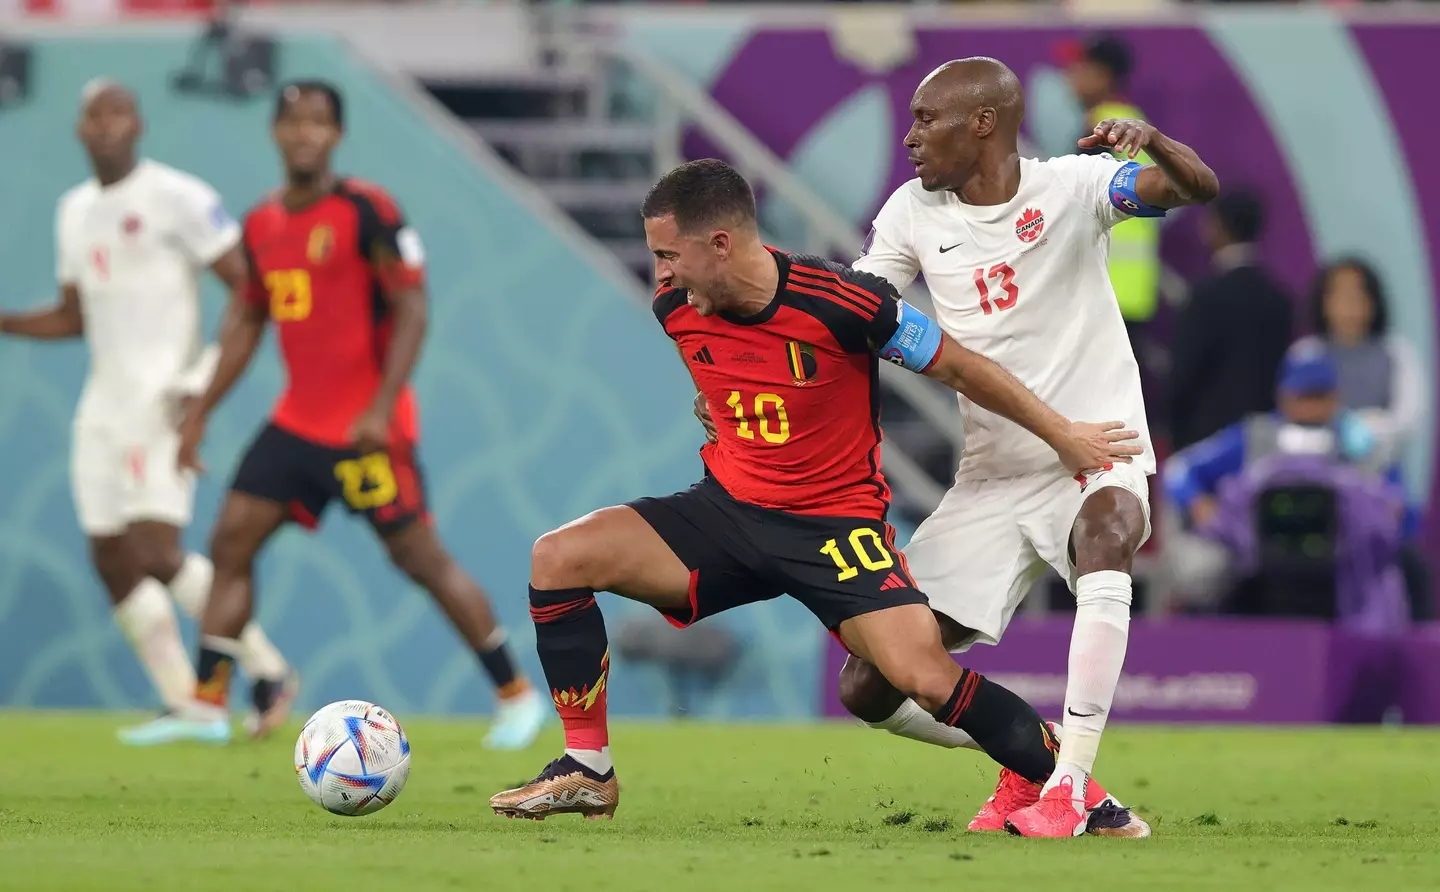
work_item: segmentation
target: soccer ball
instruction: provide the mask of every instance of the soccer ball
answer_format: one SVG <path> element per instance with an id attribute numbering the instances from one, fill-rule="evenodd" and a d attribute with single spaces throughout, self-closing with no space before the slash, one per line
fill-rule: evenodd
<path id="1" fill-rule="evenodd" d="M 387 710 L 366 701 L 347 700 L 331 703 L 314 713 L 302 729 L 294 751 L 295 770 L 301 787 L 314 803 L 335 814 L 353 816 L 368 814 L 382 809 L 396 798 L 406 783 L 410 768 L 410 745 L 400 725 Z"/>

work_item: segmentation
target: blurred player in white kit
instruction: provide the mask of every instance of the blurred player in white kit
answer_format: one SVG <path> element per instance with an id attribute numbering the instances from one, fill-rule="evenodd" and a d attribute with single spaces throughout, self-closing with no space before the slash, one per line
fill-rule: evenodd
<path id="1" fill-rule="evenodd" d="M 135 95 L 121 84 L 99 79 L 83 91 L 77 134 L 91 161 L 93 177 L 69 190 L 59 201 L 56 219 L 59 305 L 28 314 L 0 314 L 0 333 L 49 340 L 86 336 L 91 365 L 74 421 L 71 464 L 72 490 L 80 526 L 89 539 L 93 565 L 109 593 L 116 617 L 168 711 L 190 703 L 196 676 L 180 636 L 171 596 L 193 618 L 203 615 L 213 570 L 206 556 L 182 552 L 181 533 L 191 520 L 195 479 L 177 466 L 178 426 L 182 401 L 205 389 L 216 357 L 202 342 L 198 277 L 208 266 L 233 293 L 243 289 L 247 270 L 237 223 L 227 214 L 217 193 L 200 179 L 135 154 L 142 127 Z M 293 673 L 257 624 L 251 623 L 242 638 L 258 711 L 287 710 L 295 689 Z"/>
<path id="2" fill-rule="evenodd" d="M 1147 476 L 1155 472 L 1137 365 L 1107 271 L 1110 227 L 1130 216 L 1162 216 L 1165 209 L 1212 200 L 1219 181 L 1194 151 L 1137 120 L 1106 120 L 1078 144 L 1132 158 L 1143 149 L 1155 162 L 1145 166 L 1107 154 L 1066 156 L 1043 162 L 1019 157 L 1017 143 L 1025 98 L 1015 74 L 995 59 L 973 58 L 947 63 L 923 80 L 912 100 L 914 122 L 905 142 L 918 176 L 897 190 L 878 213 L 865 253 L 853 267 L 882 276 L 903 289 L 923 272 L 941 327 L 961 344 L 999 363 L 1054 409 L 1067 416 L 1119 421 L 1139 432 L 1145 455 L 1088 477 L 1067 474 L 1038 438 L 960 397 L 966 444 L 953 487 L 905 548 L 914 578 L 930 597 L 952 651 L 999 641 L 1017 606 L 1048 564 L 1067 580 L 1077 599 L 1060 749 L 1055 771 L 1043 788 L 1007 771 L 970 830 L 1007 830 L 1024 836 L 1072 836 L 1086 830 L 1085 791 L 1126 653 L 1131 601 L 1131 560 L 1150 532 Z M 940 724 L 889 686 L 874 668 L 852 656 L 841 674 L 841 697 L 850 711 L 879 729 L 943 746 L 975 746 L 960 731 Z M 1148 835 L 1150 829 L 1137 819 L 1113 835 Z"/>

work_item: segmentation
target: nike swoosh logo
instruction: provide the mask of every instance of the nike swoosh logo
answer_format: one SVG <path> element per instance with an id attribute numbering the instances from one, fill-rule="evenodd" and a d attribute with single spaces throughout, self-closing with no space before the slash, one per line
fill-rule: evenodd
<path id="1" fill-rule="evenodd" d="M 1067 708 L 1066 712 L 1071 716 L 1076 717 L 1093 717 L 1097 714 L 1083 714 L 1075 712 L 1073 709 Z"/>
<path id="2" fill-rule="evenodd" d="M 947 247 L 942 245 L 939 249 L 939 253 L 943 254 L 960 246 L 965 243 L 961 242 Z"/>

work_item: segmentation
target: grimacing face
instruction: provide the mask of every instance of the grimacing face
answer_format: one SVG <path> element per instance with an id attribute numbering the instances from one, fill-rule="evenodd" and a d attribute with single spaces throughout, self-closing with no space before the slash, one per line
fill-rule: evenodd
<path id="1" fill-rule="evenodd" d="M 647 217 L 644 221 L 647 244 L 654 257 L 656 281 L 660 286 L 689 289 L 691 305 L 704 317 L 724 308 L 715 304 L 715 295 L 721 290 L 716 288 L 723 276 L 723 264 L 729 253 L 730 234 L 723 230 L 704 230 L 694 233 L 683 233 L 672 214 L 659 217 Z"/>

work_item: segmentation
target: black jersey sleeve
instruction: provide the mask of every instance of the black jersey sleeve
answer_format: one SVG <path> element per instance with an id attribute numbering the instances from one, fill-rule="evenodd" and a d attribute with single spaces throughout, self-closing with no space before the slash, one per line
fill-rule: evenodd
<path id="1" fill-rule="evenodd" d="M 666 329 L 668 334 L 667 320 L 673 313 L 688 303 L 687 293 L 684 289 L 680 289 L 661 286 L 655 293 L 652 303 L 652 310 L 661 326 Z"/>
<path id="2" fill-rule="evenodd" d="M 893 337 L 899 326 L 901 302 L 900 294 L 889 281 L 879 276 L 853 269 L 823 258 L 805 255 L 791 255 L 788 288 L 792 293 L 806 296 L 813 313 L 828 327 L 845 350 L 857 354 L 874 354 Z"/>

